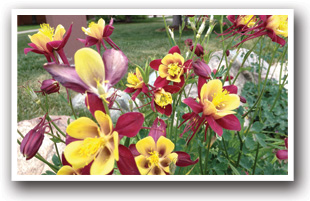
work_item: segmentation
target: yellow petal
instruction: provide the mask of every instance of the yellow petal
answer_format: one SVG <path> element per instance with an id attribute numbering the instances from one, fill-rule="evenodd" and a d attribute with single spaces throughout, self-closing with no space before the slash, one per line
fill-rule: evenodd
<path id="1" fill-rule="evenodd" d="M 161 64 L 158 69 L 159 75 L 161 78 L 165 78 L 169 75 L 168 72 L 168 67 L 165 65 Z"/>
<path id="2" fill-rule="evenodd" d="M 149 152 L 155 151 L 155 142 L 153 138 L 154 137 L 149 136 L 137 142 L 136 145 L 137 151 L 141 154 L 147 157 L 151 155 L 150 154 Z"/>
<path id="3" fill-rule="evenodd" d="M 112 135 L 113 135 L 114 144 L 114 148 L 113 152 L 115 160 L 118 161 L 119 159 L 119 152 L 118 148 L 119 144 L 119 136 L 117 132 L 115 130 Z"/>
<path id="4" fill-rule="evenodd" d="M 106 114 L 99 110 L 98 110 L 96 111 L 95 112 L 95 117 L 97 121 L 100 126 L 101 132 L 105 135 L 109 135 L 112 131 L 112 121 L 110 117 Z"/>
<path id="5" fill-rule="evenodd" d="M 225 96 L 225 98 L 218 107 L 217 109 L 222 111 L 226 111 L 233 110 L 239 107 L 240 103 L 240 97 L 238 95 L 234 94 L 229 94 Z"/>
<path id="6" fill-rule="evenodd" d="M 61 167 L 57 173 L 57 175 L 77 175 L 77 172 L 70 166 L 66 165 L 66 166 Z"/>
<path id="7" fill-rule="evenodd" d="M 95 155 L 89 155 L 81 154 L 81 146 L 83 145 L 83 141 L 76 141 L 72 142 L 65 147 L 64 152 L 65 157 L 69 163 L 73 166 L 74 169 L 77 169 L 82 168 L 87 165 L 94 159 Z"/>
<path id="8" fill-rule="evenodd" d="M 177 164 L 176 163 L 178 158 L 178 154 L 176 153 L 171 153 L 167 155 L 166 158 L 162 159 L 160 163 L 162 168 L 163 168 L 165 172 L 170 173 L 170 167 L 169 167 L 171 163 Z"/>
<path id="9" fill-rule="evenodd" d="M 55 41 L 59 40 L 59 41 L 63 40 L 63 37 L 66 31 L 64 27 L 62 25 L 58 25 L 56 28 L 54 38 L 53 36 L 53 41 Z"/>
<path id="10" fill-rule="evenodd" d="M 97 88 L 97 80 L 99 83 L 103 83 L 105 79 L 105 73 L 104 64 L 102 59 L 99 53 L 94 50 L 90 48 L 82 48 L 76 52 L 74 57 L 75 63 L 75 68 L 77 73 L 82 80 L 87 85 L 92 87 Z"/>
<path id="11" fill-rule="evenodd" d="M 90 173 L 92 175 L 105 175 L 109 173 L 113 170 L 115 160 L 113 155 L 107 147 L 105 147 L 98 155 L 91 166 Z"/>
<path id="12" fill-rule="evenodd" d="M 81 117 L 71 123 L 70 124 L 67 128 L 66 131 L 66 133 L 72 137 L 79 139 L 84 139 L 88 137 L 94 138 L 95 137 L 99 137 L 98 127 L 96 123 L 90 119 L 86 117 Z"/>
<path id="13" fill-rule="evenodd" d="M 180 66 L 181 64 L 181 67 L 184 63 L 184 59 L 180 54 L 175 52 L 176 53 L 173 53 L 174 60 L 179 63 Z"/>
<path id="14" fill-rule="evenodd" d="M 162 168 L 156 166 L 152 168 L 148 175 L 166 175 L 166 174 Z"/>
<path id="15" fill-rule="evenodd" d="M 147 175 L 150 171 L 151 168 L 148 165 L 148 160 L 144 157 L 146 156 L 140 155 L 135 157 L 135 161 L 137 165 L 139 171 L 141 175 Z"/>
<path id="16" fill-rule="evenodd" d="M 214 100 L 212 96 L 215 94 L 222 92 L 222 83 L 221 81 L 216 79 L 217 80 L 211 80 L 207 82 L 209 83 L 204 84 L 202 88 L 201 87 L 200 98 L 202 101 L 206 99 L 210 101 Z"/>
<path id="17" fill-rule="evenodd" d="M 215 119 L 219 119 L 227 115 L 231 114 L 235 114 L 237 112 L 233 111 L 217 111 L 216 113 L 212 115 L 214 118 Z"/>
<path id="18" fill-rule="evenodd" d="M 175 146 L 173 142 L 167 138 L 163 136 L 161 136 L 158 140 L 156 145 L 158 146 L 156 147 L 159 154 L 159 157 L 162 158 L 166 157 L 169 154 L 174 150 Z"/>
<path id="19" fill-rule="evenodd" d="M 214 114 L 218 111 L 217 110 L 213 103 L 206 99 L 203 101 L 203 114 L 205 115 L 209 115 Z"/>
<path id="20" fill-rule="evenodd" d="M 35 34 L 31 36 L 29 36 L 30 40 L 31 40 L 31 42 L 35 44 L 39 50 L 49 52 L 46 46 L 47 43 L 51 41 L 46 35 L 40 33 L 36 33 L 38 34 Z"/>
<path id="21" fill-rule="evenodd" d="M 142 75 L 138 67 L 136 67 L 136 75 L 139 80 L 142 81 L 143 79 Z"/>

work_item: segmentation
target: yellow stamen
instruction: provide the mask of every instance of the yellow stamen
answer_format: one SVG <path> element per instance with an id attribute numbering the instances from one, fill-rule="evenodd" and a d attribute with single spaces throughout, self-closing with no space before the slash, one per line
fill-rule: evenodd
<path id="1" fill-rule="evenodd" d="M 213 99 L 212 102 L 216 108 L 219 108 L 221 106 L 226 106 L 224 105 L 226 104 L 222 103 L 225 99 L 225 96 L 229 94 L 230 93 L 226 90 L 223 90 L 225 91 L 221 91 L 220 93 L 215 93 L 212 95 Z"/>
<path id="2" fill-rule="evenodd" d="M 54 29 L 52 26 L 51 28 L 49 24 L 44 24 L 46 23 L 40 25 L 41 29 L 39 29 L 39 33 L 40 33 L 48 37 L 52 42 L 53 39 Z"/>
<path id="3" fill-rule="evenodd" d="M 240 19 L 239 24 L 242 24 L 247 26 L 248 27 L 253 27 L 256 23 L 257 20 L 255 16 L 253 15 L 243 15 L 245 16 L 240 16 Z"/>
<path id="4" fill-rule="evenodd" d="M 105 140 L 102 138 L 87 138 L 85 139 L 84 139 L 83 143 L 80 148 L 79 153 L 81 156 L 88 157 L 92 155 L 95 155 L 99 150 L 105 146 Z"/>
<path id="5" fill-rule="evenodd" d="M 96 83 L 97 83 L 97 87 L 98 93 L 100 98 L 108 104 L 110 103 L 106 100 L 108 94 L 106 93 L 104 88 L 100 82 L 100 81 L 99 79 L 95 79 Z M 104 81 L 104 83 L 106 83 L 109 81 Z"/>
<path id="6" fill-rule="evenodd" d="M 159 164 L 159 153 L 156 151 L 153 151 L 149 152 L 150 156 L 146 159 L 149 161 L 149 166 L 157 166 L 158 168 Z"/>
<path id="7" fill-rule="evenodd" d="M 168 73 L 172 76 L 178 75 L 180 73 L 181 69 L 178 63 L 172 63 L 168 65 Z"/>

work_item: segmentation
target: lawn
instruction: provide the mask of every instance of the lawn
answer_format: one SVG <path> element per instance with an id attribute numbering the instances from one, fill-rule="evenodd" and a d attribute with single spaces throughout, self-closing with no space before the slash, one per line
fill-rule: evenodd
<path id="1" fill-rule="evenodd" d="M 131 23 L 114 23 L 115 28 L 111 38 L 121 49 L 129 59 L 129 71 L 132 71 L 136 65 L 144 66 L 146 62 L 149 63 L 152 59 L 163 58 L 170 48 L 167 35 L 164 29 L 164 24 L 162 18 L 150 18 L 145 20 L 141 20 Z M 43 69 L 42 65 L 47 61 L 44 56 L 36 54 L 30 52 L 28 55 L 24 55 L 24 48 L 28 47 L 29 39 L 28 37 L 29 33 L 24 34 L 18 34 L 18 116 L 18 121 L 34 118 L 44 114 L 31 99 L 31 98 L 25 91 L 24 86 L 29 85 L 35 91 L 39 91 L 40 85 L 39 80 L 41 82 L 45 79 L 49 79 L 52 77 Z M 49 103 L 50 109 L 49 113 L 52 115 L 67 115 L 72 111 L 65 100 L 66 95 L 65 90 L 62 86 L 60 91 L 61 97 L 57 94 L 53 94 L 49 96 Z M 177 30 L 174 31 L 176 41 L 184 54 L 185 48 L 184 41 L 188 38 L 192 38 L 193 34 L 191 30 L 185 30 L 180 38 Z M 217 34 L 211 34 L 208 51 L 216 51 L 222 48 L 221 38 L 217 38 Z M 18 27 L 18 31 L 39 28 L 36 24 L 35 26 L 26 26 Z M 243 47 L 247 47 L 246 43 Z"/>

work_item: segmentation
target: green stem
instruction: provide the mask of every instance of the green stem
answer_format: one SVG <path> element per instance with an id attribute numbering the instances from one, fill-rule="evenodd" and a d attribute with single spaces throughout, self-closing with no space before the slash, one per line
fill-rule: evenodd
<path id="1" fill-rule="evenodd" d="M 258 157 L 259 149 L 259 143 L 257 143 L 257 148 L 256 152 L 255 161 L 254 163 L 252 175 L 256 174 L 255 173 L 256 166 Z"/>
<path id="2" fill-rule="evenodd" d="M 169 35 L 168 27 L 164 16 L 163 14 L 163 19 L 166 31 L 169 41 L 171 48 L 173 46 L 171 40 L 170 33 Z"/>
<path id="3" fill-rule="evenodd" d="M 73 107 L 71 95 L 69 92 L 69 91 L 68 89 L 69 100 L 69 104 L 75 119 L 77 119 L 77 116 Z"/>
<path id="4" fill-rule="evenodd" d="M 222 135 L 222 140 L 224 148 L 226 155 L 227 158 L 230 162 L 230 160 L 226 146 L 226 144 L 223 136 Z"/>
<path id="5" fill-rule="evenodd" d="M 240 133 L 238 130 L 237 132 L 240 143 L 240 148 L 238 156 L 237 164 L 236 167 L 238 167 L 240 162 L 241 156 L 242 155 L 243 143 L 242 139 L 240 135 Z"/>
<path id="6" fill-rule="evenodd" d="M 209 134 L 208 145 L 207 151 L 205 159 L 205 175 L 206 175 L 208 171 L 207 172 L 208 166 L 209 157 L 211 142 L 212 136 L 212 132 L 208 127 L 207 134 Z"/>

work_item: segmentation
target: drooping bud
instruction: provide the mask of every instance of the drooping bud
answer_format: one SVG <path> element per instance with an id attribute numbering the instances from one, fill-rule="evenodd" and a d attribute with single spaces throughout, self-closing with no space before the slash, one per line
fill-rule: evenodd
<path id="1" fill-rule="evenodd" d="M 210 77 L 211 71 L 210 67 L 204 62 L 200 60 L 197 60 L 192 64 L 193 68 L 195 74 L 206 79 L 209 77 Z"/>
<path id="2" fill-rule="evenodd" d="M 195 54 L 199 57 L 204 55 L 204 48 L 199 44 L 197 44 L 195 50 Z M 190 49 L 191 49 L 192 52 L 194 47 L 193 45 L 192 45 Z"/>
<path id="3" fill-rule="evenodd" d="M 230 51 L 229 50 L 225 50 L 227 51 L 225 52 L 227 57 L 230 55 Z"/>
<path id="4" fill-rule="evenodd" d="M 27 133 L 23 139 L 20 146 L 20 150 L 24 157 L 26 157 L 26 160 L 28 160 L 35 156 L 39 149 L 42 144 L 44 137 L 44 133 L 47 131 L 45 131 L 48 126 L 46 122 L 45 121 L 46 115 L 45 115 L 36 126 Z"/>
<path id="5" fill-rule="evenodd" d="M 41 88 L 40 88 L 42 93 L 44 94 L 42 95 L 50 94 L 58 92 L 59 94 L 60 87 L 59 82 L 53 79 L 47 79 L 49 80 L 44 80 L 42 83 Z"/>
<path id="6" fill-rule="evenodd" d="M 190 45 L 191 47 L 193 43 L 192 39 L 186 39 L 184 42 L 186 46 L 190 47 Z"/>

